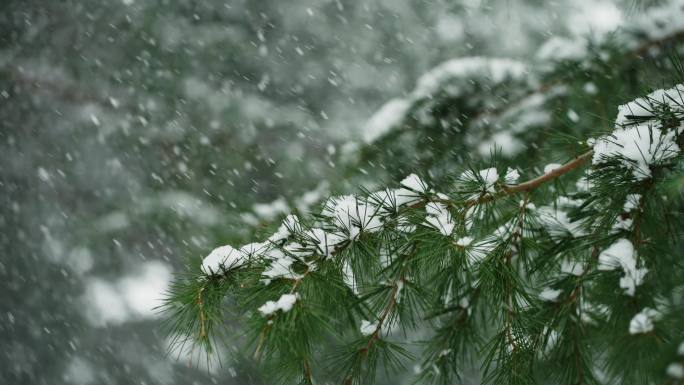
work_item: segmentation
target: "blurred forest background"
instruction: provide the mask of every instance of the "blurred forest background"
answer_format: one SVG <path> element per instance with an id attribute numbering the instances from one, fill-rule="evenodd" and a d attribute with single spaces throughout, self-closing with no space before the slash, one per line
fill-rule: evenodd
<path id="1" fill-rule="evenodd" d="M 646 6 L 632 1 L 584 0 L 551 2 L 542 0 L 287 0 L 3 0 L 0 5 L 0 270 L 3 290 L 0 299 L 0 384 L 269 384 L 235 346 L 226 345 L 221 364 L 208 366 L 192 352 L 169 353 L 155 308 L 174 272 L 181 272 L 185 263 L 197 263 L 217 244 L 241 245 L 275 225 L 288 212 L 305 212 L 330 194 L 357 190 L 361 183 L 384 183 L 384 177 L 354 161 L 356 151 L 384 151 L 382 146 L 368 146 L 379 118 L 370 119 L 386 101 L 408 94 L 422 74 L 447 59 L 469 56 L 499 57 L 527 61 L 549 40 L 598 39 L 637 18 Z"/>

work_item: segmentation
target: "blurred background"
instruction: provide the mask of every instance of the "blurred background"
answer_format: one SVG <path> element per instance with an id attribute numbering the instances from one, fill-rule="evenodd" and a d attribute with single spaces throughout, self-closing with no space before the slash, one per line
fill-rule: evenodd
<path id="1" fill-rule="evenodd" d="M 553 37 L 594 39 L 623 26 L 641 7 L 633 1 L 583 0 L 550 2 L 543 0 L 87 0 L 1 0 L 0 5 L 0 283 L 0 384 L 268 384 L 238 348 L 228 343 L 219 364 L 208 366 L 189 351 L 167 354 L 167 339 L 160 330 L 159 314 L 154 310 L 174 273 L 182 272 L 186 263 L 197 263 L 215 246 L 228 243 L 238 246 L 273 227 L 288 212 L 305 212 L 330 194 L 355 191 L 353 175 L 368 173 L 348 158 L 365 146 L 373 132 L 372 114 L 389 100 L 408 94 L 422 74 L 447 59 L 477 55 L 525 60 L 535 55 L 540 45 Z"/>

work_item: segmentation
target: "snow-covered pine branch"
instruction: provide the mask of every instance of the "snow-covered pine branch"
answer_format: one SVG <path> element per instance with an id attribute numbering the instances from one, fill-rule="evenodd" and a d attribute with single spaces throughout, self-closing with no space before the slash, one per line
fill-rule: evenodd
<path id="1" fill-rule="evenodd" d="M 493 383 L 530 383 L 541 366 L 561 383 L 590 383 L 606 380 L 647 383 L 667 377 L 681 379 L 681 368 L 672 352 L 684 336 L 676 322 L 681 322 L 681 267 L 672 265 L 680 255 L 679 237 L 683 233 L 681 192 L 672 193 L 667 187 L 682 180 L 682 142 L 684 114 L 684 85 L 658 90 L 619 107 L 612 132 L 586 141 L 585 148 L 563 164 L 548 165 L 542 174 L 503 161 L 477 168 L 466 167 L 451 178 L 448 190 L 438 191 L 425 179 L 411 173 L 395 186 L 371 192 L 329 198 L 320 211 L 305 220 L 291 214 L 266 240 L 237 248 L 227 245 L 215 249 L 195 268 L 191 277 L 179 279 L 166 302 L 175 331 L 211 348 L 210 334 L 222 327 L 226 311 L 224 297 L 231 299 L 230 312 L 240 316 L 252 338 L 255 356 L 279 367 L 284 382 L 314 383 L 317 379 L 338 381 L 346 384 L 372 383 L 378 368 L 393 370 L 412 364 L 419 379 L 448 383 L 474 362 L 482 368 L 482 380 Z M 417 333 L 423 336 L 419 351 L 410 342 Z M 325 365 L 324 353 L 332 354 L 332 366 Z"/>
<path id="2" fill-rule="evenodd" d="M 583 131 L 584 126 L 596 130 L 607 125 L 606 105 L 599 105 L 591 100 L 608 100 L 608 106 L 623 103 L 626 98 L 639 96 L 643 91 L 643 84 L 662 71 L 675 71 L 666 64 L 669 55 L 681 45 L 684 35 L 681 23 L 673 20 L 684 14 L 680 1 L 650 9 L 631 24 L 613 32 L 588 39 L 584 37 L 568 38 L 552 37 L 540 47 L 536 55 L 525 62 L 493 57 L 464 57 L 452 59 L 437 66 L 421 77 L 408 95 L 389 101 L 370 118 L 362 133 L 363 140 L 348 147 L 359 149 L 347 155 L 347 161 L 376 175 L 397 179 L 419 168 L 439 183 L 456 167 L 466 161 L 488 159 L 492 154 L 517 163 L 532 158 L 539 165 L 558 161 L 546 156 L 555 144 L 549 143 L 549 131 L 562 130 L 570 137 L 585 138 L 595 133 Z M 632 78 L 633 83 L 624 84 L 614 79 Z M 360 179 L 369 184 L 374 182 Z"/>
<path id="3" fill-rule="evenodd" d="M 584 125 L 598 127 L 597 111 L 590 110 L 578 115 L 579 109 L 570 102 L 573 93 L 580 92 L 587 99 L 612 94 L 612 80 L 606 84 L 602 78 L 613 79 L 631 71 L 633 64 L 667 57 L 671 49 L 684 39 L 681 23 L 675 22 L 684 11 L 677 1 L 650 9 L 626 26 L 609 34 L 596 35 L 589 39 L 579 35 L 573 38 L 552 37 L 526 62 L 494 57 L 468 57 L 453 59 L 440 64 L 421 77 L 411 93 L 391 100 L 379 108 L 362 129 L 359 142 L 350 142 L 338 149 L 334 146 L 328 146 L 331 164 L 361 170 L 361 174 L 343 182 L 344 188 L 362 185 L 378 187 L 377 181 L 362 177 L 367 173 L 387 179 L 398 179 L 418 168 L 440 182 L 450 169 L 466 160 L 463 154 L 472 159 L 486 159 L 493 153 L 514 162 L 534 156 L 538 164 L 557 162 L 540 156 L 548 145 L 542 132 L 570 124 L 575 126 L 579 118 Z M 282 215 L 293 214 L 304 215 L 330 193 L 331 184 L 323 180 L 316 188 L 294 199 L 281 196 L 270 202 L 254 204 L 251 211 L 242 213 L 241 219 L 252 228 L 263 227 Z M 588 134 L 574 129 L 572 135 L 584 137 Z"/>

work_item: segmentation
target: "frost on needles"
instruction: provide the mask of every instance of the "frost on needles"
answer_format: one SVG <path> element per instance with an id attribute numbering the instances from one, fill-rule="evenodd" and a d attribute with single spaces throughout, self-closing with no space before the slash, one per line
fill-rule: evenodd
<path id="1" fill-rule="evenodd" d="M 666 207 L 681 208 L 681 196 L 672 196 L 667 187 L 682 180 L 683 85 L 659 90 L 619 107 L 613 131 L 587 141 L 583 152 L 561 164 L 527 169 L 504 163 L 467 167 L 455 172 L 446 190 L 439 191 L 426 179 L 412 173 L 395 186 L 371 192 L 332 197 L 323 204 L 320 211 L 304 219 L 290 214 L 271 237 L 237 248 L 227 245 L 215 249 L 194 269 L 193 278 L 179 278 L 166 303 L 175 331 L 186 337 L 177 341 L 199 343 L 210 350 L 228 312 L 239 316 L 249 333 L 254 356 L 281 369 L 283 382 L 315 384 L 318 378 L 347 384 L 372 383 L 378 368 L 389 370 L 412 366 L 419 381 L 451 383 L 468 367 L 478 367 L 484 381 L 494 383 L 531 383 L 542 369 L 563 383 L 596 383 L 603 379 L 684 378 L 679 356 L 673 350 L 684 337 L 677 321 L 681 321 L 681 286 L 669 263 L 681 257 L 682 211 L 673 217 Z M 679 256 L 669 252 L 679 246 Z"/>

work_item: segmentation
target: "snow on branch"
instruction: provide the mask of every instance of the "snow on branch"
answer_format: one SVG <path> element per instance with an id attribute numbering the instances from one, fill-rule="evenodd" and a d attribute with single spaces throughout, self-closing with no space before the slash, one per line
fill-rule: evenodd
<path id="1" fill-rule="evenodd" d="M 312 379 L 310 346 L 325 338 L 311 331 L 312 324 L 323 323 L 320 330 L 339 330 L 340 336 L 354 335 L 341 370 L 344 383 L 354 383 L 382 357 L 389 362 L 403 356 L 403 349 L 392 342 L 399 330 L 416 329 L 424 320 L 422 308 L 439 304 L 434 317 L 439 321 L 452 315 L 462 324 L 473 322 L 474 314 L 487 314 L 497 333 L 477 336 L 493 339 L 480 347 L 487 350 L 486 360 L 500 360 L 491 375 L 508 376 L 512 361 L 552 353 L 557 340 L 587 332 L 583 330 L 564 330 L 582 324 L 599 324 L 621 308 L 624 328 L 610 332 L 634 338 L 656 333 L 665 313 L 644 296 L 650 275 L 654 274 L 644 251 L 643 213 L 659 171 L 671 168 L 681 157 L 682 122 L 684 118 L 683 85 L 656 91 L 619 107 L 613 131 L 585 143 L 589 147 L 568 161 L 535 168 L 544 172 L 523 182 L 519 176 L 534 172 L 503 163 L 466 168 L 441 192 L 424 178 L 412 173 L 393 186 L 368 192 L 331 197 L 308 219 L 289 214 L 275 232 L 263 241 L 234 248 L 229 245 L 218 247 L 205 257 L 183 303 L 192 310 L 182 315 L 188 319 L 199 310 L 201 337 L 206 339 L 217 316 L 211 309 L 219 304 L 217 293 L 240 296 L 241 290 L 249 293 L 239 301 L 260 329 L 255 356 L 290 345 L 288 338 L 299 338 L 295 359 L 302 366 L 305 378 Z M 440 367 L 462 340 L 436 341 L 420 369 Z M 576 191 L 564 192 L 554 181 L 586 166 L 590 166 L 575 184 Z M 615 305 L 596 304 L 592 289 L 615 286 Z M 627 312 L 621 307 L 627 297 L 642 310 Z M 519 73 L 490 68 L 499 80 Z M 625 188 L 612 198 L 605 191 L 617 183 Z M 441 79 L 443 72 L 458 72 L 450 64 L 431 76 Z M 426 79 L 420 92 L 432 92 Z M 675 366 L 667 371 L 672 378 L 679 375 Z M 565 324 L 554 323 L 565 316 L 573 320 Z M 587 353 L 574 351 L 584 359 Z M 480 294 L 488 299 L 478 302 Z"/>

